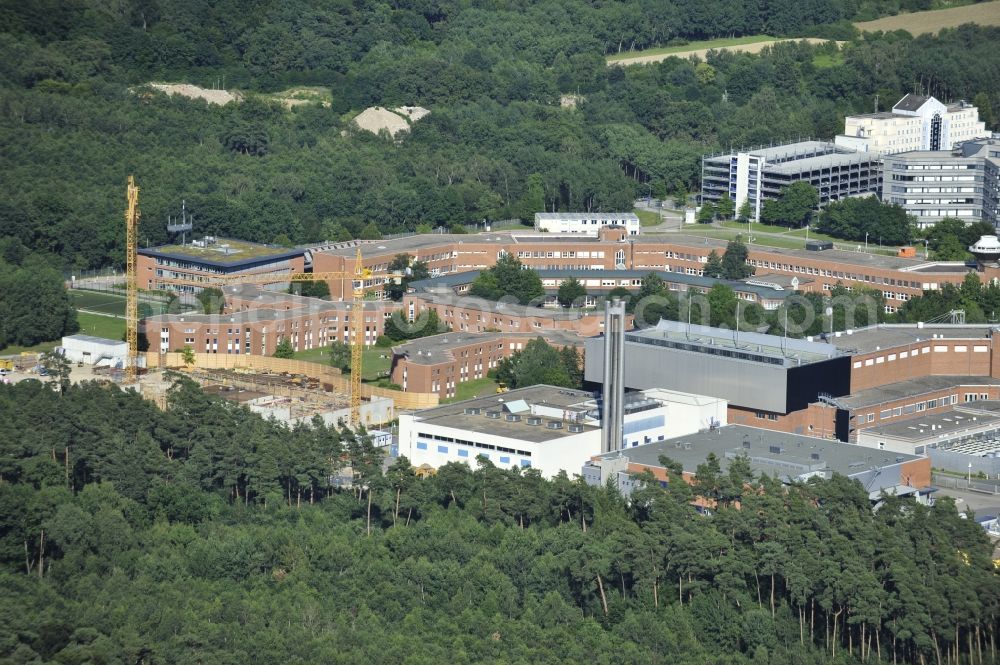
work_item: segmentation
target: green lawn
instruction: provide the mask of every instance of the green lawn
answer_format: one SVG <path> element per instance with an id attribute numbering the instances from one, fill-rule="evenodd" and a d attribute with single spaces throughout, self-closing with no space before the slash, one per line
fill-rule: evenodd
<path id="1" fill-rule="evenodd" d="M 692 42 L 682 45 L 654 48 L 641 51 L 631 51 L 607 56 L 607 61 L 612 62 L 630 58 L 655 55 L 666 55 L 702 49 L 709 49 L 749 44 L 774 40 L 775 37 L 764 35 L 756 35 L 732 38 L 724 38 Z"/>
<path id="2" fill-rule="evenodd" d="M 74 305 L 78 309 L 82 309 L 119 316 L 125 316 L 126 300 L 125 296 L 114 293 L 101 292 L 75 289 L 70 292 L 70 296 Z M 145 301 L 140 294 L 140 300 L 138 304 L 138 313 L 140 318 L 164 312 L 167 303 Z M 190 306 L 181 306 L 181 310 L 190 309 Z"/>
<path id="3" fill-rule="evenodd" d="M 804 249 L 804 240 L 792 237 L 788 238 L 779 236 L 755 235 L 751 245 L 791 249 Z M 740 232 L 734 229 L 724 229 L 707 227 L 695 228 L 687 227 L 683 232 L 690 235 L 704 236 L 726 240 L 730 240 L 739 235 L 745 244 L 747 241 L 745 228 Z"/>
<path id="4" fill-rule="evenodd" d="M 364 349 L 362 361 L 363 365 L 362 377 L 364 381 L 375 381 L 389 371 L 391 366 L 392 354 L 391 348 Z M 293 359 L 298 360 L 326 364 L 330 358 L 326 347 L 296 352 Z"/>
<path id="5" fill-rule="evenodd" d="M 115 340 L 122 340 L 125 333 L 125 322 L 124 318 L 118 318 L 85 312 L 77 311 L 77 318 L 80 325 L 79 333 Z"/>
<path id="6" fill-rule="evenodd" d="M 642 227 L 647 227 L 656 226 L 662 223 L 662 219 L 658 212 L 639 210 L 637 209 L 633 211 L 638 217 Z"/>
<path id="7" fill-rule="evenodd" d="M 826 69 L 841 65 L 844 61 L 843 55 L 838 54 L 828 54 L 827 53 L 814 55 L 812 62 L 813 66 L 818 69 Z"/>
<path id="8" fill-rule="evenodd" d="M 756 222 L 751 222 L 750 227 L 752 232 L 781 233 L 785 233 L 789 231 L 789 227 L 764 224 Z M 746 232 L 748 224 L 733 220 L 718 222 L 724 228 Z"/>
<path id="9" fill-rule="evenodd" d="M 125 331 L 125 324 L 124 319 L 77 311 L 77 318 L 80 328 L 77 334 L 85 334 L 115 340 L 123 340 Z M 52 351 L 61 341 L 61 339 L 44 342 L 31 346 L 7 346 L 0 350 L 0 355 L 7 356 L 23 353 L 40 353 Z"/>
<path id="10" fill-rule="evenodd" d="M 3 347 L 0 351 L 0 356 L 8 356 L 17 355 L 21 353 L 46 353 L 51 351 L 60 343 L 57 341 L 49 341 L 30 346 L 20 346 L 14 345 Z"/>
<path id="11" fill-rule="evenodd" d="M 466 400 L 481 396 L 486 396 L 495 394 L 497 385 L 495 381 L 487 377 L 456 384 L 456 393 L 454 397 L 441 400 L 441 403 L 448 403 Z"/>

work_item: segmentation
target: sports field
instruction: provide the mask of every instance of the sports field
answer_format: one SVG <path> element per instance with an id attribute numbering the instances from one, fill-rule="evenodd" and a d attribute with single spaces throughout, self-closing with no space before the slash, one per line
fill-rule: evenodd
<path id="1" fill-rule="evenodd" d="M 80 327 L 79 334 L 83 334 L 115 340 L 123 340 L 125 331 L 125 322 L 123 318 L 116 318 L 109 316 L 78 311 L 77 318 Z"/>
<path id="2" fill-rule="evenodd" d="M 75 308 L 79 310 L 120 317 L 125 317 L 126 297 L 112 293 L 98 292 L 75 289 L 69 293 Z M 147 302 L 139 300 L 138 313 L 140 318 L 165 312 L 165 304 L 160 302 Z"/>

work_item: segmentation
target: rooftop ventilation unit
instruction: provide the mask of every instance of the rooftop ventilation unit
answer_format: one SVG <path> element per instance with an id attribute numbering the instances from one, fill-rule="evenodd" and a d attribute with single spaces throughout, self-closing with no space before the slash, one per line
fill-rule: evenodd
<path id="1" fill-rule="evenodd" d="M 546 424 L 547 429 L 557 430 L 562 429 L 562 423 L 559 421 L 551 421 Z"/>
<path id="2" fill-rule="evenodd" d="M 583 432 L 584 428 L 581 424 L 570 424 L 568 427 L 568 431 L 574 433 L 578 433 Z"/>
<path id="3" fill-rule="evenodd" d="M 480 415 L 481 409 L 477 407 L 467 407 L 464 411 L 465 414 L 470 415 Z"/>
<path id="4" fill-rule="evenodd" d="M 530 425 L 535 426 L 541 425 L 542 419 L 538 417 L 528 417 L 526 420 L 526 424 Z"/>
<path id="5" fill-rule="evenodd" d="M 495 419 L 499 419 L 501 416 L 501 412 L 499 411 L 487 411 L 485 414 L 487 418 Z"/>
<path id="6" fill-rule="evenodd" d="M 505 415 L 505 420 L 509 422 L 519 422 L 521 419 L 520 415 L 511 413 Z"/>

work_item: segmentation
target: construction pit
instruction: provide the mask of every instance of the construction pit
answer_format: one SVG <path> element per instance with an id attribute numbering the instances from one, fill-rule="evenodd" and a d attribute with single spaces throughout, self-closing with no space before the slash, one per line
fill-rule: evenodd
<path id="1" fill-rule="evenodd" d="M 350 422 L 350 398 L 348 394 L 335 390 L 334 385 L 306 375 L 283 372 L 259 372 L 247 368 L 225 369 L 189 368 L 169 368 L 186 375 L 199 384 L 206 392 L 243 405 L 266 418 L 272 417 L 287 424 L 308 423 L 318 416 L 328 425 L 336 425 L 341 421 Z M 396 418 L 392 399 L 376 397 L 362 403 L 360 413 L 361 421 L 368 427 L 384 424 Z"/>

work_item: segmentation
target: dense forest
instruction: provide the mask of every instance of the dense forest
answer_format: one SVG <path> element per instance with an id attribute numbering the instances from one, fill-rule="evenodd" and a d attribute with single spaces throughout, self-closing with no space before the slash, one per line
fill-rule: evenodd
<path id="1" fill-rule="evenodd" d="M 0 186 L 7 195 L 0 205 L 0 227 L 32 249 L 55 253 L 68 269 L 121 263 L 123 182 L 133 172 L 142 187 L 142 244 L 166 241 L 165 220 L 186 200 L 199 232 L 292 243 L 406 231 L 495 219 L 527 218 L 540 209 L 627 209 L 636 196 L 697 190 L 700 154 L 723 148 L 809 136 L 830 137 L 842 127 L 843 113 L 881 108 L 917 86 L 945 99 L 980 97 L 984 106 L 1000 107 L 998 29 L 968 26 L 917 39 L 903 33 L 856 36 L 844 19 L 897 12 L 900 3 L 877 0 L 675 2 L 341 2 L 184 3 L 152 0 L 41 2 L 0 1 Z M 782 44 L 759 55 L 719 53 L 700 63 L 674 58 L 646 67 L 607 67 L 603 55 L 623 49 L 675 43 L 680 39 L 763 32 L 782 35 L 827 34 L 847 44 Z M 367 105 L 421 104 L 432 111 L 397 140 L 352 129 L 349 120 Z M 223 106 L 156 93 L 142 84 L 162 80 L 239 88 L 247 100 Z M 301 84 L 320 86 L 330 99 L 285 109 L 266 94 Z M 559 105 L 566 94 L 578 95 L 576 107 Z"/>
<path id="2" fill-rule="evenodd" d="M 113 386 L 81 383 L 62 394 L 35 380 L 0 388 L 0 649 L 0 661 L 12 663 L 371 663 L 825 663 L 834 662 L 995 663 L 1000 590 L 987 538 L 975 521 L 961 519 L 949 498 L 930 508 L 889 500 L 874 514 L 863 487 L 842 477 L 785 487 L 770 477 L 755 477 L 739 458 L 725 472 L 709 457 L 691 487 L 672 468 L 667 485 L 651 482 L 627 503 L 612 489 L 590 487 L 564 476 L 546 482 L 532 470 L 449 464 L 429 479 L 417 479 L 405 458 L 382 471 L 381 456 L 364 437 L 321 426 L 287 428 L 212 397 L 182 378 L 170 391 L 167 411 Z M 346 463 L 356 474 L 355 488 L 331 489 L 326 478 Z M 711 515 L 700 515 L 690 503 L 695 493 L 718 504 Z"/>

